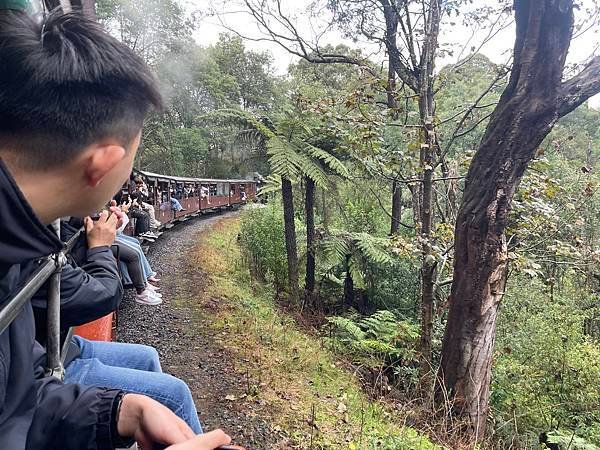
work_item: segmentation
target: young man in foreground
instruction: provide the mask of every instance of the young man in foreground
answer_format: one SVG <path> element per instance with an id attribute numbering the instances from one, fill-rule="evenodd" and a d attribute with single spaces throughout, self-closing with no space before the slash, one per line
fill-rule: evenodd
<path id="1" fill-rule="evenodd" d="M 47 227 L 53 220 L 65 216 L 83 217 L 102 208 L 129 176 L 140 138 L 142 123 L 150 108 L 160 108 L 161 100 L 153 78 L 145 65 L 126 47 L 106 34 L 99 25 L 78 15 L 52 13 L 39 24 L 22 12 L 0 10 L 0 305 L 7 302 L 36 268 L 38 259 L 61 250 L 62 244 Z M 170 445 L 172 450 L 209 450 L 228 443 L 230 439 L 220 430 L 196 437 L 189 427 L 169 410 L 150 398 L 117 390 L 63 384 L 55 378 L 44 376 L 45 353 L 42 347 L 35 343 L 32 308 L 28 302 L 15 320 L 0 336 L 0 448 L 13 450 L 30 449 L 110 449 L 137 441 L 143 449 L 151 449 L 155 443 Z"/>

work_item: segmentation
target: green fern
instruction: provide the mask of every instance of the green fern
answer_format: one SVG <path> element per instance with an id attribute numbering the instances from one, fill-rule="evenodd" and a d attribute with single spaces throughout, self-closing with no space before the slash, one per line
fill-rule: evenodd
<path id="1" fill-rule="evenodd" d="M 325 278 L 329 279 L 327 275 L 338 271 L 349 271 L 356 289 L 366 289 L 366 275 L 371 265 L 387 265 L 393 263 L 393 257 L 389 249 L 390 244 L 388 239 L 373 237 L 366 233 L 349 233 L 331 229 L 331 234 L 322 240 L 318 247 L 322 253 L 322 265 Z"/>
<path id="2" fill-rule="evenodd" d="M 276 127 L 266 119 L 260 119 L 247 112 L 234 109 L 221 109 L 199 117 L 199 121 L 211 121 L 223 126 L 237 128 L 236 140 L 245 144 L 252 143 L 264 147 L 269 158 L 269 162 L 273 173 L 290 180 L 294 181 L 301 177 L 307 177 L 313 180 L 317 185 L 326 188 L 328 179 L 326 168 L 343 177 L 349 176 L 348 171 L 341 161 L 329 153 L 312 145 L 309 141 L 312 137 L 313 131 L 301 121 L 290 117 L 280 120 Z"/>
<path id="3" fill-rule="evenodd" d="M 366 339 L 366 335 L 364 331 L 352 320 L 347 318 L 336 316 L 327 318 L 328 322 L 334 325 L 338 330 L 340 332 L 341 338 L 343 341 L 351 343 L 357 341 L 362 341 Z"/>
<path id="4" fill-rule="evenodd" d="M 265 195 L 274 192 L 279 192 L 281 189 L 281 177 L 278 175 L 269 175 L 266 179 L 265 183 L 260 189 L 258 193 L 259 196 Z"/>
<path id="5" fill-rule="evenodd" d="M 548 433 L 547 434 L 548 443 L 554 444 L 558 444 L 561 449 L 586 450 L 600 450 L 600 448 L 597 446 L 580 437 L 574 435 L 572 432 L 560 430 L 556 430 Z"/>
<path id="6" fill-rule="evenodd" d="M 381 265 L 386 264 L 393 264 L 393 258 L 387 249 L 389 248 L 389 240 L 374 237 L 366 233 L 356 233 L 351 237 L 353 237 L 355 244 L 360 250 L 362 254 L 369 262 L 373 262 Z"/>
<path id="7" fill-rule="evenodd" d="M 417 359 L 415 347 L 418 339 L 418 325 L 414 323 L 400 320 L 396 317 L 394 313 L 383 309 L 369 316 L 358 319 L 354 319 L 346 317 L 329 317 L 328 322 L 336 328 L 336 338 L 346 351 L 357 363 L 379 368 L 384 367 L 391 367 L 393 373 L 403 376 L 413 377 L 418 373 L 410 369 L 415 364 Z"/>
<path id="8" fill-rule="evenodd" d="M 359 325 L 375 338 L 381 340 L 391 342 L 395 337 L 398 332 L 397 325 L 398 321 L 395 315 L 390 310 L 380 310 L 371 315 L 364 318 L 359 322 Z"/>

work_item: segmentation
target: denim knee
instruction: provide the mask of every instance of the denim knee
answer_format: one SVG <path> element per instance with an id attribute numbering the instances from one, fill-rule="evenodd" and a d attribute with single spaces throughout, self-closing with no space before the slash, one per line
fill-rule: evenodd
<path id="1" fill-rule="evenodd" d="M 148 362 L 148 371 L 157 372 L 162 372 L 159 355 L 156 349 L 150 346 L 142 345 L 145 356 Z"/>
<path id="2" fill-rule="evenodd" d="M 190 425 L 195 433 L 201 433 L 202 429 L 199 421 L 196 407 L 190 390 L 187 384 L 183 381 L 175 377 L 171 377 L 172 385 L 171 383 L 172 394 L 178 403 L 178 407 L 174 412 Z"/>

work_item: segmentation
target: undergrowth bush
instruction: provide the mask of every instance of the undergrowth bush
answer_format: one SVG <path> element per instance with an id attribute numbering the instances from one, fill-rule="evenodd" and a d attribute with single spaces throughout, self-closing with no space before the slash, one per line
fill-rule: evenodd
<path id="1" fill-rule="evenodd" d="M 387 310 L 380 310 L 369 316 L 359 318 L 334 316 L 327 319 L 330 325 L 335 329 L 329 340 L 331 347 L 351 358 L 355 364 L 374 370 L 384 372 L 395 381 L 400 382 L 406 387 L 415 383 L 418 377 L 417 366 L 418 359 L 416 350 L 419 334 L 419 328 L 417 324 L 409 321 L 401 320 L 392 312 Z"/>
<path id="2" fill-rule="evenodd" d="M 537 289 L 513 291 L 506 297 L 499 324 L 491 399 L 500 438 L 512 441 L 517 435 L 528 448 L 535 448 L 540 433 L 560 430 L 573 438 L 570 448 L 585 448 L 584 443 L 600 445 L 600 349 L 597 343 L 583 333 L 586 314 L 577 306 L 580 301 L 578 293 L 571 289 L 551 299 L 538 285 Z M 532 288 L 536 286 L 532 280 L 521 280 Z"/>
<path id="3" fill-rule="evenodd" d="M 283 216 L 283 210 L 278 201 L 273 201 L 264 207 L 251 209 L 245 212 L 242 218 L 240 234 L 238 238 L 243 257 L 248 265 L 253 276 L 259 280 L 271 282 L 278 291 L 285 289 L 287 277 L 287 265 Z"/>

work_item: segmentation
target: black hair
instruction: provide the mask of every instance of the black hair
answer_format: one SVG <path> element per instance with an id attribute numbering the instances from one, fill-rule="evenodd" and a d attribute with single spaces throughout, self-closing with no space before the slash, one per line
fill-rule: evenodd
<path id="1" fill-rule="evenodd" d="M 105 32 L 100 25 L 78 13 L 63 13 L 58 10 L 51 12 L 39 22 L 22 11 L 0 11 L 0 149 L 15 152 L 19 165 L 32 169 L 51 168 L 70 161 L 85 147 L 104 138 L 116 138 L 123 145 L 130 144 L 142 127 L 144 118 L 151 108 L 162 109 L 162 99 L 155 79 L 146 65 L 134 52 Z"/>

